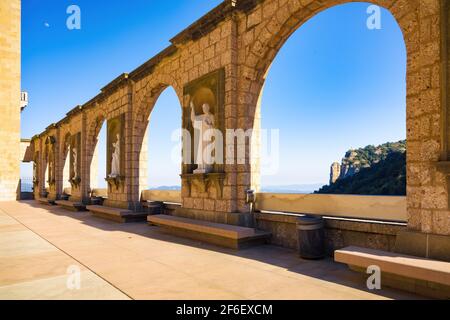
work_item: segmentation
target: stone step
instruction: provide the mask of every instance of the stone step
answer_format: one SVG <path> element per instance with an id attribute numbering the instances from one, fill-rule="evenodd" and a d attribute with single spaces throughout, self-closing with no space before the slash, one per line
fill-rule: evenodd
<path id="1" fill-rule="evenodd" d="M 366 273 L 368 266 L 376 266 L 380 268 L 381 272 L 381 285 L 384 285 L 439 299 L 450 299 L 450 263 L 394 253 L 352 246 L 339 250 L 335 251 L 335 261 L 347 264 L 353 270 Z"/>
<path id="2" fill-rule="evenodd" d="M 134 212 L 130 210 L 123 209 L 104 206 L 96 205 L 89 205 L 85 207 L 95 216 L 117 222 L 122 223 L 146 221 L 148 213 L 138 212 Z"/>
<path id="3" fill-rule="evenodd" d="M 267 243 L 267 240 L 270 238 L 271 234 L 267 232 L 261 231 L 251 228 L 237 226 L 210 222 L 166 215 L 154 215 L 147 218 L 149 224 L 158 226 L 175 235 L 214 244 L 224 247 L 235 249 L 241 249 L 247 246 Z"/>
<path id="4" fill-rule="evenodd" d="M 73 211 L 84 211 L 86 210 L 86 206 L 83 203 L 79 202 L 75 202 L 67 200 L 57 200 L 56 202 L 55 200 L 56 205 L 60 206 L 68 210 Z"/>
<path id="5" fill-rule="evenodd" d="M 42 198 L 38 198 L 38 202 L 42 203 L 40 204 L 51 205 L 55 205 L 55 201 L 53 200 L 51 200 L 47 198 L 41 197 Z"/>

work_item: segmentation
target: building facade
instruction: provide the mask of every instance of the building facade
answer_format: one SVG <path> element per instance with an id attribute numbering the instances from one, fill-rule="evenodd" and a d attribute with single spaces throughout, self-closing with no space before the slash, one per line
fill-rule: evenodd
<path id="1" fill-rule="evenodd" d="M 0 1 L 0 113 L 1 111 L 0 121 L 0 201 L 5 201 L 16 200 L 18 192 L 20 176 L 20 124 L 21 102 L 21 0 Z"/>

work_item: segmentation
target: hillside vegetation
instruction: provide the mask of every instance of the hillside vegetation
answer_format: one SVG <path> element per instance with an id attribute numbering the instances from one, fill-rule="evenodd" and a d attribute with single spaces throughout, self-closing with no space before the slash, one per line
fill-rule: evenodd
<path id="1" fill-rule="evenodd" d="M 406 195 L 406 141 L 400 141 L 395 143 L 388 143 L 378 146 L 369 146 L 355 150 L 348 151 L 342 161 L 340 175 L 339 179 L 334 183 L 323 187 L 315 193 L 324 194 L 346 194 L 369 195 Z"/>

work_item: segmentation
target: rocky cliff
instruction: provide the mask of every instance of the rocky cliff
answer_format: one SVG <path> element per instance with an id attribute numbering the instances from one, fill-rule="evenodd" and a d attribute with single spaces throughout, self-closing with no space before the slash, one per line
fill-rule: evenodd
<path id="1" fill-rule="evenodd" d="M 330 185 L 322 188 L 317 193 L 365 194 L 376 195 L 402 195 L 406 194 L 406 140 L 393 143 L 388 143 L 377 146 L 368 146 L 364 148 L 349 150 L 346 154 L 341 163 L 333 163 L 331 167 L 330 180 Z"/>

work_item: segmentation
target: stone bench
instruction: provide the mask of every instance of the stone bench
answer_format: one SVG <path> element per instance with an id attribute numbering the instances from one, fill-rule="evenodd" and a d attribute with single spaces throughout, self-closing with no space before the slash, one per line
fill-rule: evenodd
<path id="1" fill-rule="evenodd" d="M 137 213 L 130 210 L 109 207 L 96 205 L 89 205 L 85 207 L 95 216 L 117 222 L 122 223 L 146 221 L 148 213 L 139 212 Z"/>
<path id="2" fill-rule="evenodd" d="M 378 266 L 381 270 L 381 285 L 392 287 L 430 297 L 441 299 L 450 299 L 450 263 L 394 253 L 358 247 L 349 247 L 335 251 L 335 261 L 346 264 L 353 270 L 366 273 L 368 266 Z"/>
<path id="3" fill-rule="evenodd" d="M 171 215 L 177 211 L 178 209 L 182 207 L 183 206 L 179 203 L 173 203 L 165 202 L 164 205 L 163 209 L 163 213 L 167 215 Z"/>
<path id="4" fill-rule="evenodd" d="M 141 203 L 144 210 L 147 214 L 152 215 L 158 215 L 163 213 L 164 207 L 164 203 L 162 202 L 148 201 L 146 201 Z"/>
<path id="5" fill-rule="evenodd" d="M 161 227 L 168 232 L 179 236 L 214 244 L 224 247 L 235 249 L 240 249 L 247 246 L 267 243 L 270 233 L 261 231 L 255 229 L 216 223 L 166 215 L 154 215 L 147 218 L 150 225 L 155 225 Z"/>
<path id="6" fill-rule="evenodd" d="M 40 197 L 42 198 L 38 198 L 38 202 L 42 204 L 49 205 L 55 205 L 55 201 L 53 200 L 49 200 L 51 199 Z"/>
<path id="7" fill-rule="evenodd" d="M 67 200 L 57 200 L 56 202 L 55 200 L 56 205 L 60 206 L 68 210 L 73 211 L 84 211 L 86 210 L 86 206 L 83 203 L 79 202 L 75 202 Z"/>

